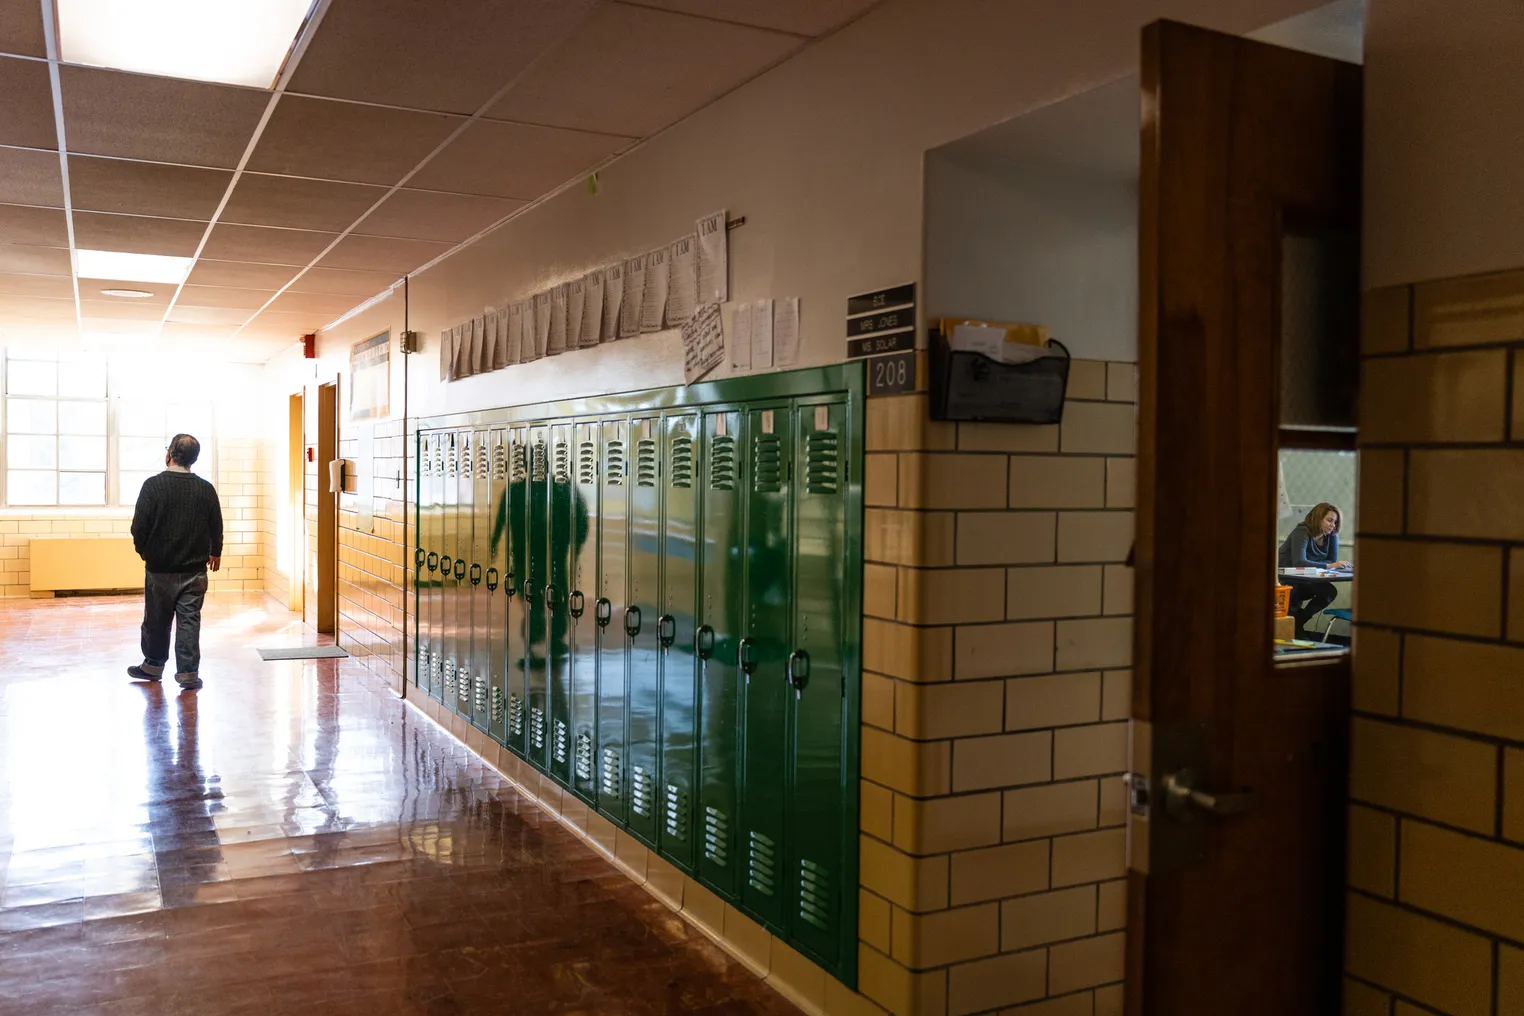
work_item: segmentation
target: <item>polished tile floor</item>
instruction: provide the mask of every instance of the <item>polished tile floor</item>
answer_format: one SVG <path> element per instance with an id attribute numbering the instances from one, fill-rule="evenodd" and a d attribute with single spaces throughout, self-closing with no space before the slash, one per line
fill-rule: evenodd
<path id="1" fill-rule="evenodd" d="M 796 1010 L 541 811 L 431 722 L 410 711 L 354 660 L 263 663 L 253 648 L 316 640 L 272 600 L 250 593 L 209 598 L 203 632 L 205 691 L 130 684 L 123 669 L 136 660 L 139 603 L 124 597 L 0 603 L 0 895 L 0 1012 L 162 1016 L 177 1014 L 658 1014 L 791 1014 Z"/>

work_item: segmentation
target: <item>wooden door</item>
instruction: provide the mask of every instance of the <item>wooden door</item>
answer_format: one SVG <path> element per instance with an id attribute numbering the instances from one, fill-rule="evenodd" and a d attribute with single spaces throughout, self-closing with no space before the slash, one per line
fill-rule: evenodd
<path id="1" fill-rule="evenodd" d="M 1126 1007 L 1128 1016 L 1277 1016 L 1337 1013 L 1339 1004 L 1348 696 L 1347 657 L 1288 667 L 1272 663 L 1272 640 L 1283 237 L 1309 223 L 1345 232 L 1359 224 L 1362 71 L 1351 65 L 1172 23 L 1156 23 L 1144 31 L 1140 244 L 1140 381 L 1133 766 L 1148 782 L 1133 780 Z M 1219 802 L 1248 809 L 1237 815 L 1216 815 L 1182 797 L 1172 817 L 1165 782 L 1188 768 L 1202 790 L 1240 795 Z"/>
<path id="2" fill-rule="evenodd" d="M 290 571 L 287 604 L 289 610 L 300 613 L 304 611 L 306 578 L 305 573 L 305 438 L 304 433 L 305 417 L 303 392 L 289 395 L 288 406 L 288 473 L 287 512 L 291 522 L 289 535 L 280 551 L 280 564 Z"/>
<path id="3" fill-rule="evenodd" d="M 338 501 L 338 494 L 330 489 L 329 463 L 338 457 L 338 404 L 337 383 L 328 383 L 318 387 L 317 482 L 316 629 L 319 633 L 336 634 L 337 626 Z"/>

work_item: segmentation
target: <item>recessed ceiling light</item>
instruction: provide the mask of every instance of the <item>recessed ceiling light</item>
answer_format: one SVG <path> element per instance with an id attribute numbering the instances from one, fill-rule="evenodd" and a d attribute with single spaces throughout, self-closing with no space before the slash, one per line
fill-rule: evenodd
<path id="1" fill-rule="evenodd" d="M 86 278 L 162 284 L 179 284 L 187 276 L 194 258 L 80 249 L 75 252 L 76 276 Z"/>
<path id="2" fill-rule="evenodd" d="M 102 295 L 131 299 L 137 299 L 150 298 L 154 295 L 149 291 L 133 289 L 113 288 L 99 290 Z"/>
<path id="3" fill-rule="evenodd" d="M 314 4 L 314 0 L 133 0 L 59 0 L 57 6 L 61 57 L 66 62 L 179 78 L 271 88 Z"/>

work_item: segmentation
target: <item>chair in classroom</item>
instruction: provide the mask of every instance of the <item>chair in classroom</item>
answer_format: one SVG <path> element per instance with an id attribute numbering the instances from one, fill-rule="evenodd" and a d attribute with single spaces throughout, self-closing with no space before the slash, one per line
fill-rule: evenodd
<path id="1" fill-rule="evenodd" d="M 1351 627 L 1352 635 L 1352 610 L 1348 608 L 1330 608 L 1323 611 L 1323 616 L 1328 620 L 1321 641 L 1326 642 L 1335 621 L 1342 620 Z"/>

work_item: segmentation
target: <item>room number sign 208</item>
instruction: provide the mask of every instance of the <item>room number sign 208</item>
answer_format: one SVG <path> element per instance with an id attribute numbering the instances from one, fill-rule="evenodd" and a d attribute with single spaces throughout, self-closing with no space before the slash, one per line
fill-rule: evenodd
<path id="1" fill-rule="evenodd" d="M 868 362 L 868 375 L 867 394 L 871 396 L 912 391 L 916 388 L 916 359 L 914 349 L 872 358 Z"/>

